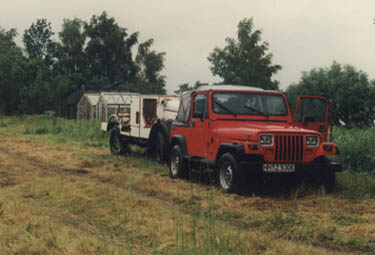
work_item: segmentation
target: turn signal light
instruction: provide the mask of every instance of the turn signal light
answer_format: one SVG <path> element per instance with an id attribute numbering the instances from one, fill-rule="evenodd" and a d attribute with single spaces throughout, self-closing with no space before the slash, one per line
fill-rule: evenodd
<path id="1" fill-rule="evenodd" d="M 258 150 L 259 149 L 259 145 L 257 144 L 248 144 L 248 148 L 251 150 Z"/>
<path id="2" fill-rule="evenodd" d="M 323 149 L 328 152 L 332 152 L 333 150 L 333 146 L 329 145 L 323 145 Z"/>
<path id="3" fill-rule="evenodd" d="M 313 153 L 312 149 L 307 149 L 306 151 L 306 155 L 312 155 Z"/>
<path id="4" fill-rule="evenodd" d="M 273 154 L 273 149 L 266 149 L 266 154 Z"/>

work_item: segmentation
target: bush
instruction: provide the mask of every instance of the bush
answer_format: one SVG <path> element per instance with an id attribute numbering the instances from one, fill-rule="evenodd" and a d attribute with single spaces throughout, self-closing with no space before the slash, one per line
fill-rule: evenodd
<path id="1" fill-rule="evenodd" d="M 343 168 L 349 170 L 357 172 L 375 172 L 375 127 L 362 129 L 356 128 L 351 129 L 339 128 L 335 128 L 334 133 L 334 141 L 339 148 L 340 154 L 336 156 L 336 160 L 343 165 Z"/>
<path id="2" fill-rule="evenodd" d="M 336 188 L 337 192 L 336 195 L 343 198 L 350 199 L 375 199 L 375 173 L 361 172 L 348 171 L 344 171 L 337 174 L 337 184 Z"/>

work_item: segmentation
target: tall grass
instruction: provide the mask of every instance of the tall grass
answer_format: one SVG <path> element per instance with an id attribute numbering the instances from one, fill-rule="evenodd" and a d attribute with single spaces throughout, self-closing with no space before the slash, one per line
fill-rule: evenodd
<path id="1" fill-rule="evenodd" d="M 336 160 L 343 165 L 344 169 L 353 171 L 358 172 L 370 172 L 375 173 L 375 126 L 370 128 L 364 129 L 355 128 L 351 129 L 339 128 L 335 128 L 334 137 L 334 141 L 340 150 L 340 154 L 336 156 Z"/>
<path id="2" fill-rule="evenodd" d="M 218 217 L 215 212 L 215 196 L 211 189 L 207 193 L 208 209 L 203 209 L 201 205 L 202 201 L 196 199 L 192 188 L 191 193 L 191 199 L 190 201 L 192 209 L 191 214 L 190 212 L 191 219 L 187 224 L 177 219 L 176 246 L 176 254 L 225 254 L 247 254 L 248 252 L 240 237 L 240 231 L 236 232 L 229 231 L 218 221 Z M 190 231 L 186 231 L 186 229 L 190 229 Z"/>
<path id="3" fill-rule="evenodd" d="M 23 121 L 24 125 L 23 133 L 27 135 L 33 134 L 38 135 L 43 135 L 48 134 L 56 136 L 61 139 L 59 141 L 65 141 L 67 137 L 71 140 L 81 141 L 85 143 L 85 145 L 97 147 L 106 146 L 108 145 L 108 136 L 101 130 L 100 125 L 100 121 L 96 120 L 68 120 L 61 118 L 50 118 L 46 116 L 34 116 L 32 117 L 25 117 Z"/>

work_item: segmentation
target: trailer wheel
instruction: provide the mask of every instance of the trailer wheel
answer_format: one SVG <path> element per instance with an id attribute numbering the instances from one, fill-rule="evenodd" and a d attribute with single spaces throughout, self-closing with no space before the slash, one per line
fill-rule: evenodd
<path id="1" fill-rule="evenodd" d="M 170 154 L 169 174 L 170 178 L 174 179 L 177 178 L 185 178 L 187 174 L 183 162 L 183 160 L 180 146 L 177 144 L 172 147 Z"/>
<path id="2" fill-rule="evenodd" d="M 219 184 L 221 189 L 226 193 L 230 193 L 234 191 L 237 187 L 238 181 L 239 168 L 236 160 L 232 154 L 230 153 L 226 153 L 221 156 L 221 157 L 218 164 L 217 173 L 218 184 Z"/>
<path id="3" fill-rule="evenodd" d="M 128 146 L 123 140 L 121 136 L 120 131 L 118 126 L 114 126 L 111 130 L 109 141 L 110 149 L 112 154 L 117 155 L 122 155 L 130 151 Z"/>
<path id="4" fill-rule="evenodd" d="M 161 132 L 159 131 L 156 136 L 154 147 L 154 153 L 155 159 L 158 163 L 162 163 L 166 161 L 167 155 L 167 144 L 165 135 Z"/>

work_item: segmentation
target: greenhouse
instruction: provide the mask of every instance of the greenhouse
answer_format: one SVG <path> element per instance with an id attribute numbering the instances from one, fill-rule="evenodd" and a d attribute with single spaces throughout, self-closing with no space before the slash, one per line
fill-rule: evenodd
<path id="1" fill-rule="evenodd" d="M 99 97 L 97 105 L 98 113 L 98 117 L 102 122 L 106 122 L 108 119 L 112 114 L 121 113 L 130 113 L 130 105 L 132 101 L 132 96 L 136 96 L 140 95 L 136 93 L 124 92 L 102 92 Z"/>
<path id="2" fill-rule="evenodd" d="M 100 93 L 84 93 L 82 97 L 77 106 L 77 119 L 97 119 L 98 115 L 97 106 L 100 95 Z"/>

